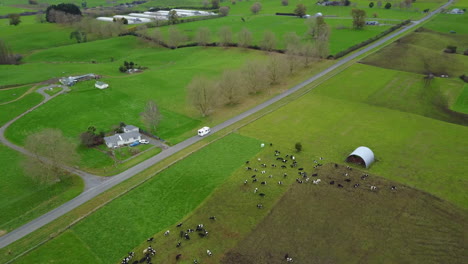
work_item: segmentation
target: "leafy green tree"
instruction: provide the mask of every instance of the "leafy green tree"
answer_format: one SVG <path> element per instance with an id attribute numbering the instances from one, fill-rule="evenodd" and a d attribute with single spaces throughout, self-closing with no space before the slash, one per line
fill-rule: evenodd
<path id="1" fill-rule="evenodd" d="M 364 10 L 360 9 L 357 9 L 353 8 L 351 13 L 353 20 L 353 28 L 356 29 L 363 29 L 365 25 L 366 12 Z"/>
<path id="2" fill-rule="evenodd" d="M 211 0 L 212 8 L 214 9 L 218 9 L 220 6 L 220 0 Z"/>
<path id="3" fill-rule="evenodd" d="M 307 12 L 306 6 L 303 4 L 299 4 L 295 7 L 297 8 L 294 10 L 295 15 L 301 17 L 301 18 L 306 15 L 306 10 Z"/>
<path id="4" fill-rule="evenodd" d="M 12 25 L 16 26 L 20 24 L 21 22 L 21 18 L 19 14 L 9 14 L 9 24 Z"/>
<path id="5" fill-rule="evenodd" d="M 169 24 L 174 24 L 178 23 L 178 15 L 176 10 L 172 10 L 169 12 L 169 16 L 168 18 Z"/>
<path id="6" fill-rule="evenodd" d="M 86 32 L 76 30 L 70 33 L 70 39 L 76 39 L 77 43 L 82 43 L 87 42 L 87 36 Z"/>
<path id="7" fill-rule="evenodd" d="M 46 10 L 46 19 L 48 22 L 55 23 L 55 17 L 54 19 L 52 15 L 51 17 L 51 11 L 60 11 L 65 13 L 66 14 L 74 15 L 78 16 L 82 16 L 82 14 L 79 8 L 79 7 L 74 4 L 69 3 L 65 4 L 66 3 L 60 3 L 62 4 L 54 5 L 50 5 Z"/>
<path id="8" fill-rule="evenodd" d="M 392 4 L 390 3 L 386 3 L 384 7 L 386 9 L 390 9 L 392 6 Z"/>
<path id="9" fill-rule="evenodd" d="M 299 142 L 298 141 L 295 145 L 295 148 L 297 152 L 303 151 L 302 150 L 302 144 Z"/>
<path id="10" fill-rule="evenodd" d="M 374 6 L 374 2 L 370 2 L 369 5 L 370 8 L 373 8 Z"/>

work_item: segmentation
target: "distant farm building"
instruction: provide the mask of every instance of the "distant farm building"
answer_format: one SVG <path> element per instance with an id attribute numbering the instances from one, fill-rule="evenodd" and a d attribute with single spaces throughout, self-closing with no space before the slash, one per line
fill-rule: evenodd
<path id="1" fill-rule="evenodd" d="M 456 8 L 453 9 L 447 13 L 451 14 L 464 14 L 465 12 L 464 10 Z"/>
<path id="2" fill-rule="evenodd" d="M 99 81 L 98 80 L 95 84 L 95 87 L 99 89 L 104 89 L 108 88 L 109 85 L 106 83 Z"/>
<path id="3" fill-rule="evenodd" d="M 60 78 L 59 81 L 62 85 L 71 86 L 80 81 L 83 81 L 93 79 L 97 79 L 100 77 L 96 75 L 91 73 L 92 74 L 87 74 L 79 76 L 72 76 Z"/>
<path id="4" fill-rule="evenodd" d="M 358 164 L 366 167 L 367 168 L 374 162 L 375 158 L 374 159 L 374 154 L 371 149 L 368 148 L 363 146 L 360 146 L 355 150 L 347 157 L 346 162 L 348 162 Z"/>
<path id="5" fill-rule="evenodd" d="M 154 21 L 163 20 L 169 20 L 169 10 L 160 10 L 153 12 L 135 13 L 131 13 L 127 15 L 116 15 L 112 17 L 98 17 L 97 20 L 111 22 L 125 18 L 128 22 L 128 24 L 135 24 L 146 23 Z M 213 16 L 217 13 L 212 12 L 196 10 L 172 9 L 171 11 L 176 11 L 178 17 L 180 18 L 196 16 Z"/>

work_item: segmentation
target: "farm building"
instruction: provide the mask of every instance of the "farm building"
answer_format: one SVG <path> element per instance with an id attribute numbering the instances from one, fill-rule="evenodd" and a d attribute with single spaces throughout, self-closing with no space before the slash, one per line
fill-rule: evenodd
<path id="1" fill-rule="evenodd" d="M 93 79 L 97 79 L 100 77 L 96 75 L 91 73 L 92 74 L 87 74 L 79 76 L 74 76 L 64 77 L 59 79 L 60 83 L 67 86 L 73 86 L 76 82 L 81 81 L 83 81 Z"/>
<path id="2" fill-rule="evenodd" d="M 99 89 L 104 89 L 108 88 L 109 85 L 106 83 L 99 81 L 98 80 L 95 84 L 95 87 Z"/>
<path id="3" fill-rule="evenodd" d="M 124 133 L 119 133 L 108 137 L 104 137 L 104 140 L 106 144 L 109 148 L 114 148 L 133 143 L 133 142 L 141 140 L 141 135 L 139 132 L 139 128 L 131 125 L 128 125 L 123 128 Z"/>
<path id="4" fill-rule="evenodd" d="M 368 148 L 363 146 L 361 146 L 356 149 L 347 157 L 346 162 L 349 162 L 362 165 L 366 167 L 367 168 L 374 162 L 375 158 L 374 159 L 374 154 L 371 149 Z"/>
<path id="5" fill-rule="evenodd" d="M 447 13 L 451 14 L 464 14 L 464 10 L 456 8 L 453 9 Z"/>

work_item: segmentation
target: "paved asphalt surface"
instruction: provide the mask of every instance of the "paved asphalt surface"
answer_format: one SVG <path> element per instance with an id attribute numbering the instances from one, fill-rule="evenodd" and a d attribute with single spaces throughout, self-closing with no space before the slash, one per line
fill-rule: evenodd
<path id="1" fill-rule="evenodd" d="M 79 175 L 85 180 L 86 186 L 85 191 L 75 198 L 22 226 L 8 233 L 0 238 L 0 248 L 4 248 L 15 241 L 20 239 L 63 215 L 116 185 L 137 174 L 166 158 L 176 153 L 201 140 L 201 137 L 195 136 L 182 142 L 163 151 L 157 155 L 115 176 L 103 178 L 80 171 L 69 167 L 66 168 Z M 305 86 L 345 64 L 359 56 L 381 45 L 387 41 L 414 28 L 420 23 L 426 21 L 436 14 L 443 8 L 445 8 L 454 1 L 450 0 L 445 4 L 418 21 L 416 21 L 400 30 L 389 35 L 361 50 L 339 61 L 332 66 L 281 94 L 243 113 L 210 129 L 214 133 L 235 123 L 292 94 Z M 21 117 L 58 95 L 52 96 L 45 94 L 46 99 L 41 103 L 6 124 L 0 128 L 0 142 L 14 149 L 27 155 L 31 155 L 26 150 L 7 141 L 4 136 L 4 132 L 9 125 Z"/>

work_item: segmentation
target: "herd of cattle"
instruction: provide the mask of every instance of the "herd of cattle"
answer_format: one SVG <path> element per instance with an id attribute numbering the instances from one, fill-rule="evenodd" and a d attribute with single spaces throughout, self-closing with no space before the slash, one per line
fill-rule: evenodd
<path id="1" fill-rule="evenodd" d="M 253 161 L 246 161 L 246 171 L 250 176 L 250 180 L 246 178 L 243 182 L 244 188 L 253 188 L 253 193 L 260 197 L 256 206 L 259 209 L 264 209 L 262 199 L 267 195 L 266 190 L 268 190 L 267 185 L 273 182 L 280 186 L 290 178 L 294 174 L 296 183 L 301 184 L 311 183 L 316 185 L 328 183 L 331 186 L 335 186 L 338 188 L 344 188 L 349 187 L 356 188 L 360 188 L 364 187 L 371 191 L 376 192 L 380 188 L 368 181 L 369 175 L 365 173 L 356 179 L 350 177 L 352 168 L 347 165 L 345 170 L 343 165 L 334 164 L 333 166 L 337 171 L 333 178 L 329 175 L 325 175 L 328 179 L 321 180 L 317 171 L 310 173 L 306 172 L 304 168 L 300 166 L 296 156 L 290 154 L 282 156 L 280 151 L 276 150 L 274 152 L 275 161 L 270 164 L 263 163 L 260 157 Z M 175 226 L 178 230 L 180 239 L 174 247 L 180 248 L 182 244 L 191 240 L 193 236 L 201 238 L 207 237 L 209 233 L 204 224 L 198 224 L 194 229 L 190 228 L 186 229 L 182 227 L 184 223 L 180 223 Z M 137 264 L 141 263 L 152 264 L 152 257 L 156 255 L 156 250 L 152 248 L 151 244 L 154 238 L 152 237 L 146 240 L 150 245 L 143 250 L 143 258 L 132 260 L 135 256 L 135 252 L 129 252 L 127 256 L 122 259 L 121 264 Z M 309 165 L 315 169 L 323 165 L 321 162 L 325 159 L 321 157 Z M 283 261 L 288 262 L 293 262 L 293 259 L 287 252 Z M 210 258 L 213 254 L 211 250 L 207 248 L 206 253 Z M 178 261 L 182 258 L 182 254 L 177 254 L 174 260 Z M 216 216 L 211 216 L 207 218 L 212 222 L 216 221 Z M 390 186 L 391 191 L 396 191 L 397 186 Z M 167 230 L 163 236 L 169 236 L 171 231 Z M 192 263 L 199 264 L 199 260 L 195 258 Z"/>

